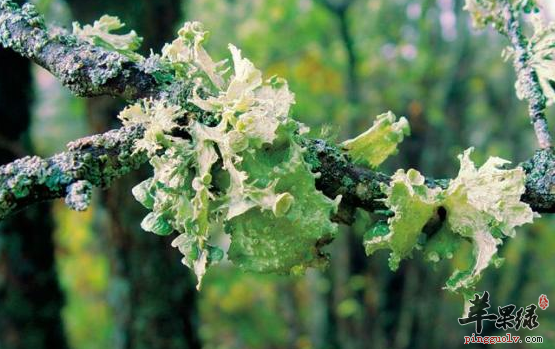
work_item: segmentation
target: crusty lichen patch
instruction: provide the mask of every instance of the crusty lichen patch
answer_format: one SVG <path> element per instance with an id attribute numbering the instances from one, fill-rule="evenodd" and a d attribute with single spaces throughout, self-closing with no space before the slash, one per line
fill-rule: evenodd
<path id="1" fill-rule="evenodd" d="M 143 131 L 141 127 L 129 127 L 108 132 L 104 134 L 85 138 L 69 144 L 69 151 L 59 154 L 47 159 L 43 159 L 37 156 L 28 156 L 0 167 L 0 219 L 10 214 L 13 210 L 39 198 L 43 200 L 65 196 L 70 207 L 79 210 L 85 209 L 90 199 L 90 186 L 106 187 L 115 179 L 137 168 L 148 159 L 143 153 L 137 153 L 133 151 L 133 144 L 135 140 L 142 136 Z"/>
<path id="2" fill-rule="evenodd" d="M 0 44 L 17 52 L 31 59 L 48 70 L 60 79 L 62 83 L 78 96 L 115 95 L 130 99 L 143 97 L 155 93 L 156 82 L 153 76 L 145 72 L 142 66 L 138 64 L 129 56 L 124 54 L 117 50 L 112 51 L 104 47 L 95 46 L 84 40 L 61 30 L 51 34 L 33 5 L 25 4 L 21 8 L 11 1 L 5 0 L 0 0 Z"/>
<path id="3" fill-rule="evenodd" d="M 547 212 L 555 212 L 555 183 L 555 152 L 552 148 L 543 149 L 537 150 L 532 158 L 521 165 L 527 175 L 526 180 L 526 190 L 522 198 L 523 201 L 534 203 L 535 210 L 539 210 Z"/>

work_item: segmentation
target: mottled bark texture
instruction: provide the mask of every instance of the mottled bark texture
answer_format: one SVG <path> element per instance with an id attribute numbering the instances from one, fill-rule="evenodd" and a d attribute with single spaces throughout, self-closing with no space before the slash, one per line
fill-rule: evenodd
<path id="1" fill-rule="evenodd" d="M 141 127 L 129 127 L 110 131 L 103 134 L 84 138 L 68 144 L 68 151 L 53 156 L 47 159 L 43 159 L 37 156 L 27 156 L 0 167 L 0 183 L 6 184 L 0 187 L 0 218 L 4 218 L 13 211 L 34 202 L 62 197 L 66 197 L 66 203 L 72 208 L 78 210 L 86 209 L 90 200 L 90 193 L 93 186 L 104 188 L 110 185 L 114 179 L 120 177 L 137 168 L 148 159 L 143 153 L 133 153 L 133 142 L 142 136 L 143 131 Z"/>
<path id="2" fill-rule="evenodd" d="M 353 164 L 350 160 L 335 147 L 321 140 L 313 140 L 305 139 L 308 150 L 306 157 L 313 166 L 313 171 L 322 173 L 316 184 L 327 196 L 334 197 L 338 194 L 343 195 L 344 206 L 357 207 L 371 211 L 383 208 L 383 204 L 375 200 L 384 198 L 380 186 L 389 182 L 388 176 Z M 11 31 L 28 32 L 39 31 L 39 36 L 52 37 L 46 30 L 41 20 L 30 6 L 20 9 L 7 0 L 0 0 L 0 36 L 4 45 L 33 58 L 50 55 L 47 49 L 36 49 L 36 40 L 27 35 L 14 35 Z M 90 57 L 80 64 L 88 66 L 83 74 L 77 75 L 68 86 L 79 93 L 81 84 L 88 91 L 94 90 L 96 94 L 120 95 L 125 98 L 139 97 L 145 95 L 169 97 L 174 103 L 184 104 L 184 99 L 188 93 L 186 84 L 177 81 L 172 85 L 157 85 L 154 79 L 140 79 L 135 81 L 134 88 L 141 86 L 142 93 L 126 93 L 127 89 L 105 84 L 91 84 L 92 76 L 96 76 L 97 72 L 102 75 L 107 65 L 105 58 L 97 63 L 89 63 Z M 547 147 L 540 151 L 544 159 L 541 169 L 533 167 L 537 162 L 537 156 L 526 162 L 524 167 L 528 173 L 533 173 L 526 184 L 526 193 L 522 199 L 538 212 L 555 212 L 555 164 L 552 160 L 553 148 Z M 66 193 L 58 190 L 51 191 L 45 190 L 35 193 L 17 193 L 22 206 L 35 202 L 56 197 L 65 197 Z M 81 42 L 76 43 L 74 37 L 66 35 L 57 35 L 55 41 L 57 45 L 63 47 L 66 52 L 83 50 L 87 52 L 101 50 Z M 16 195 L 17 183 L 4 180 L 0 182 L 0 188 L 6 192 L 8 211 L 13 211 L 18 205 L 11 205 L 9 198 Z M 123 68 L 108 80 L 123 81 L 134 74 Z M 428 183 L 432 186 L 438 185 L 445 186 L 448 180 L 437 180 L 429 179 Z M 56 72 L 57 67 L 49 65 L 44 66 Z M 79 61 L 82 56 L 72 56 Z M 116 54 L 112 52 L 101 51 L 107 54 Z M 536 111 L 536 120 L 541 119 Z M 533 110 L 544 110 L 537 106 Z M 35 182 L 31 186 L 38 186 Z M 119 56 L 118 60 L 125 59 Z M 139 82 L 147 82 L 146 85 Z M 81 168 L 87 168 L 86 164 Z M 3 167 L 0 171 L 5 172 Z M 0 206 L 0 217 L 2 212 Z"/>
<path id="3" fill-rule="evenodd" d="M 54 248 L 52 239 L 53 227 L 51 220 L 50 203 L 43 203 L 12 216 L 0 222 L 0 349 L 45 349 L 52 348 L 63 349 L 67 347 L 60 313 L 63 305 L 63 297 L 59 287 L 54 260 Z M 27 138 L 30 118 L 30 66 L 29 61 L 10 51 L 0 48 L 0 65 L 10 67 L 3 70 L 0 80 L 0 116 L 2 123 L 0 130 L 0 163 L 8 163 L 32 150 Z"/>
<path id="4" fill-rule="evenodd" d="M 526 40 L 523 34 L 520 22 L 512 7 L 512 3 L 508 0 L 504 0 L 503 14 L 505 17 L 505 24 L 504 33 L 509 39 L 514 52 L 513 64 L 517 75 L 517 79 L 522 97 L 528 101 L 529 105 L 529 114 L 540 148 L 544 149 L 552 146 L 552 139 L 548 127 L 545 111 L 547 99 L 544 94 L 537 75 L 535 71 L 531 66 L 529 62 L 529 53 L 526 46 Z"/>
<path id="5" fill-rule="evenodd" d="M 0 0 L 0 42 L 5 48 L 10 48 L 33 61 L 53 74 L 76 95 L 87 97 L 102 95 L 121 96 L 127 99 L 139 98 L 149 96 L 155 86 L 154 78 L 145 72 L 143 68 L 129 60 L 124 55 L 78 41 L 75 37 L 66 33 L 60 29 L 48 31 L 43 19 L 29 3 L 20 7 L 10 1 Z"/>

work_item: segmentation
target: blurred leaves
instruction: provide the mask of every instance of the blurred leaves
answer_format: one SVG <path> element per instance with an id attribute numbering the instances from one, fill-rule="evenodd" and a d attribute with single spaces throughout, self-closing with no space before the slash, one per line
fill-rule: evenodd
<path id="1" fill-rule="evenodd" d="M 67 301 L 63 311 L 63 316 L 67 329 L 70 344 L 75 348 L 86 349 L 107 348 L 112 347 L 113 333 L 113 321 L 107 301 L 108 292 L 109 268 L 108 260 L 101 250 L 98 239 L 92 227 L 92 223 L 94 207 L 82 213 L 70 210 L 61 202 L 56 202 L 54 213 L 57 227 L 55 234 L 57 263 L 60 273 L 60 280 L 62 288 L 65 292 Z"/>

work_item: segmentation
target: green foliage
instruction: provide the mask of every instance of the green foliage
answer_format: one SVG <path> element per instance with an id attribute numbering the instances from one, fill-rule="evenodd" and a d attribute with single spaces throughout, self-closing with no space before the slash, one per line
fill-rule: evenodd
<path id="1" fill-rule="evenodd" d="M 230 44 L 234 74 L 228 77 L 223 63 L 214 63 L 202 46 L 206 34 L 199 22 L 185 23 L 176 40 L 164 47 L 162 57 L 174 69 L 176 78 L 194 79 L 196 83 L 190 102 L 205 111 L 214 114 L 218 125 L 208 126 L 189 113 L 187 124 L 182 127 L 177 120 L 185 116 L 182 109 L 162 101 L 145 100 L 125 109 L 119 116 L 125 124 L 141 124 L 145 126 L 145 136 L 136 143 L 136 151 L 147 151 L 155 175 L 133 189 L 136 199 L 152 211 L 143 219 L 142 228 L 160 235 L 167 235 L 175 231 L 181 234 L 171 243 L 184 254 L 183 263 L 194 270 L 200 282 L 208 266 L 224 258 L 222 248 L 208 244 L 212 234 L 223 226 L 232 239 L 228 255 L 233 262 L 247 270 L 284 273 L 301 272 L 308 266 L 320 265 L 327 258 L 320 248 L 332 240 L 337 226 L 328 219 L 338 205 L 315 189 L 315 176 L 302 156 L 304 151 L 297 139 L 307 128 L 289 118 L 289 108 L 294 98 L 284 80 L 274 77 L 263 82 L 261 74 L 250 61 L 242 57 L 239 49 Z M 185 131 L 191 136 L 191 140 L 173 136 L 176 130 Z"/>

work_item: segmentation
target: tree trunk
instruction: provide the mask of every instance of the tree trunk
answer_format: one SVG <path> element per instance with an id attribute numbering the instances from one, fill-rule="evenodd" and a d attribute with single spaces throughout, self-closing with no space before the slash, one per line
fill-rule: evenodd
<path id="1" fill-rule="evenodd" d="M 44 203 L 29 208 L 0 222 L 0 349 L 33 349 L 50 348 L 63 349 L 67 347 L 60 312 L 63 305 L 63 297 L 59 286 L 54 262 L 53 227 L 50 215 L 51 207 L 50 203 Z M 2 121 L 0 132 L 0 163 L 4 164 L 32 152 L 29 140 L 31 80 L 30 71 L 30 64 L 28 60 L 11 51 L 0 49 L 0 64 L 4 67 L 0 84 L 0 117 Z"/>

